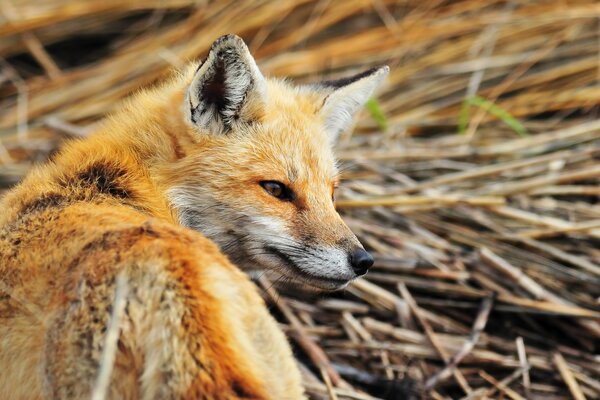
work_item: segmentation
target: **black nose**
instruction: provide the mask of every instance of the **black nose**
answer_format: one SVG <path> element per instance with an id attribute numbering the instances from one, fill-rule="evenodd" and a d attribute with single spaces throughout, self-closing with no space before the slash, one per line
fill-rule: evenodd
<path id="1" fill-rule="evenodd" d="M 354 272 L 358 275 L 364 275 L 373 264 L 375 259 L 371 256 L 368 252 L 361 248 L 357 248 L 357 249 L 353 251 L 350 255 L 350 263 Z"/>

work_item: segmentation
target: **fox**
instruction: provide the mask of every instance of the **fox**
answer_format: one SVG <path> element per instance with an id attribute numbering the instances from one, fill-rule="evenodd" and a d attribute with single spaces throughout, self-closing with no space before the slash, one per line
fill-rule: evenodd
<path id="1" fill-rule="evenodd" d="M 67 143 L 44 164 L 35 168 L 2 199 L 0 221 L 0 399 L 89 399 L 96 386 L 120 276 L 127 286 L 122 317 L 118 321 L 118 337 L 106 399 L 305 399 L 301 376 L 289 343 L 247 272 L 268 271 L 288 280 L 321 291 L 339 290 L 366 273 L 374 261 L 336 211 L 333 194 L 340 180 L 333 149 L 337 138 L 390 71 L 386 65 L 344 79 L 301 85 L 263 75 L 242 38 L 228 34 L 214 41 L 204 61 L 191 63 L 158 84 L 135 94 L 104 120 L 93 134 Z"/>

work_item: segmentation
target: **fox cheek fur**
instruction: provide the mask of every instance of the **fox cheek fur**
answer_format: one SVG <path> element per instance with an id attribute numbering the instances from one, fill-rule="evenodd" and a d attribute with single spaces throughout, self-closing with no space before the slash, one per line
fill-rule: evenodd
<path id="1" fill-rule="evenodd" d="M 331 200 L 333 187 L 338 181 L 338 173 L 332 148 L 339 133 L 348 128 L 352 118 L 388 73 L 387 67 L 370 70 L 350 78 L 312 85 L 294 86 L 282 80 L 264 78 L 242 40 L 234 36 L 224 36 L 213 45 L 206 59 L 196 70 L 189 70 L 185 80 L 189 83 L 181 105 L 183 128 L 197 145 L 171 166 L 168 185 L 168 197 L 182 224 L 199 231 L 215 241 L 236 264 L 245 269 L 267 268 L 276 270 L 284 276 L 324 289 L 337 289 L 364 273 L 374 262 L 336 212 Z M 272 196 L 261 186 L 261 182 L 279 182 L 293 194 L 293 199 L 283 201 Z"/>

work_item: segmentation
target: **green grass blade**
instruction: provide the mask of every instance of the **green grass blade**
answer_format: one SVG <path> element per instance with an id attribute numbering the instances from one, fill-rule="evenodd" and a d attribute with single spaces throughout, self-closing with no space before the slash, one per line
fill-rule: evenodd
<path id="1" fill-rule="evenodd" d="M 386 117 L 381 108 L 377 100 L 371 98 L 367 101 L 366 106 L 370 113 L 372 118 L 377 124 L 379 128 L 383 131 L 387 130 L 388 126 L 388 122 Z"/>
<path id="2" fill-rule="evenodd" d="M 515 131 L 519 136 L 524 137 L 529 136 L 529 135 L 525 127 L 518 120 L 505 110 L 488 100 L 479 96 L 473 96 L 473 97 L 466 99 L 462 106 L 466 103 L 469 105 L 477 106 L 494 115 Z M 459 133 L 461 128 L 461 123 L 465 124 L 462 131 L 466 130 L 466 124 L 463 120 L 462 109 L 459 124 Z M 468 110 L 466 119 L 468 119 Z"/>
<path id="3" fill-rule="evenodd" d="M 470 109 L 471 105 L 469 101 L 467 99 L 462 102 L 462 103 L 459 115 L 458 128 L 458 133 L 462 135 L 466 133 L 466 130 L 469 122 L 470 114 Z"/>

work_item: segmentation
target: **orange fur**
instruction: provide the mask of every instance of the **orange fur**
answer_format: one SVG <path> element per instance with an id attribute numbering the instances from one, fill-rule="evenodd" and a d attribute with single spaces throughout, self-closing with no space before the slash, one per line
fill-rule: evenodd
<path id="1" fill-rule="evenodd" d="M 90 395 L 97 374 L 117 276 L 125 274 L 129 289 L 109 398 L 304 399 L 299 374 L 289 346 L 250 280 L 228 260 L 223 251 L 240 267 L 249 267 L 236 257 L 239 243 L 228 244 L 223 237 L 238 224 L 273 223 L 293 240 L 309 240 L 321 246 L 361 246 L 333 208 L 331 197 L 337 174 L 329 137 L 323 127 L 324 117 L 318 113 L 329 92 L 294 87 L 282 81 L 266 80 L 266 98 L 251 97 L 256 85 L 246 90 L 243 106 L 219 135 L 202 129 L 186 118 L 186 92 L 199 73 L 194 64 L 161 86 L 135 95 L 90 138 L 69 143 L 52 161 L 36 169 L 2 200 L 0 230 L 0 399 L 84 398 Z M 229 214 L 232 210 L 255 220 L 221 218 L 219 230 L 204 222 L 197 231 L 184 227 L 188 197 L 198 194 L 197 207 L 216 208 Z M 269 195 L 259 184 L 264 180 L 285 182 L 297 195 L 294 201 L 283 202 Z M 236 45 L 242 57 L 249 57 L 238 39 L 227 38 L 224 45 Z M 283 274 L 300 279 L 271 259 L 266 262 Z M 190 218 L 206 218 L 195 210 Z M 260 267 L 259 255 L 253 262 Z"/>

